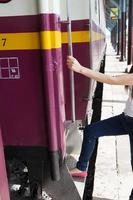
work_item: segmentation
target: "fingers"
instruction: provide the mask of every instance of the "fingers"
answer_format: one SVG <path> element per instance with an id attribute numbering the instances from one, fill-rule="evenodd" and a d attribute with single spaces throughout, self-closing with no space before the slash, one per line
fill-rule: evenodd
<path id="1" fill-rule="evenodd" d="M 77 59 L 72 56 L 68 56 L 67 59 L 67 65 L 70 70 L 80 73 L 81 69 L 81 66 Z"/>
<path id="2" fill-rule="evenodd" d="M 72 66 L 74 64 L 75 58 L 72 56 L 68 56 L 67 59 L 67 63 L 68 67 Z"/>
<path id="3" fill-rule="evenodd" d="M 72 56 L 67 56 L 67 58 L 72 59 L 76 59 Z"/>
<path id="4" fill-rule="evenodd" d="M 72 56 L 67 56 L 67 60 L 71 62 L 74 62 L 75 58 Z"/>

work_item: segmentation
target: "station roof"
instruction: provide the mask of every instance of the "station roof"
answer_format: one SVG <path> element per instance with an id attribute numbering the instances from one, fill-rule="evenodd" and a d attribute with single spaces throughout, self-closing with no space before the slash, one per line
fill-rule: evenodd
<path id="1" fill-rule="evenodd" d="M 109 31 L 111 31 L 116 24 L 117 23 L 118 15 L 119 4 L 119 0 L 105 0 L 105 6 L 106 22 L 106 26 Z"/>

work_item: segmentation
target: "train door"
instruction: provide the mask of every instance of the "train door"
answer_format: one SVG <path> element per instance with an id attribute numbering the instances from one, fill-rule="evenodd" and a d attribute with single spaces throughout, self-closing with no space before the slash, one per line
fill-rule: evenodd
<path id="1" fill-rule="evenodd" d="M 64 74 L 64 82 L 65 98 L 66 120 L 68 121 L 67 132 L 67 153 L 70 154 L 70 168 L 75 166 L 75 159 L 77 159 L 80 152 L 82 140 L 82 132 L 79 133 L 78 126 L 81 122 L 81 126 L 83 125 L 82 121 L 86 122 L 86 116 L 92 113 L 92 105 L 93 97 L 95 93 L 96 89 L 96 82 L 94 81 L 91 82 L 89 79 L 79 74 L 74 73 L 74 85 L 75 109 L 75 121 L 73 121 L 71 105 L 73 103 L 71 99 L 71 75 L 68 70 L 66 66 L 66 56 L 69 55 L 69 49 L 71 44 L 73 48 L 72 55 L 77 58 L 82 65 L 96 70 L 100 70 L 100 65 L 104 55 L 105 51 L 105 21 L 104 14 L 100 18 L 100 9 L 102 9 L 101 12 L 104 12 L 102 2 L 97 0 L 93 1 L 77 1 L 73 0 L 65 3 L 66 7 L 64 7 L 64 0 L 62 3 L 61 23 L 62 27 L 62 47 Z M 95 96 L 101 99 L 102 90 L 102 86 L 100 90 L 98 86 L 97 91 L 99 95 Z M 95 106 L 95 113 L 97 112 L 99 118 L 101 105 L 98 105 L 98 110 Z M 89 123 L 90 123 L 92 115 L 90 115 Z M 68 167 L 69 165 L 69 154 L 68 156 Z M 88 175 L 93 179 L 93 173 L 92 176 Z M 71 28 L 69 27 L 71 23 Z"/>
<path id="2" fill-rule="evenodd" d="M 65 102 L 66 121 L 67 133 L 67 153 L 73 151 L 74 149 L 79 152 L 81 146 L 82 134 L 80 134 L 78 130 L 79 126 L 83 127 L 86 119 L 86 117 L 91 109 L 91 104 L 89 100 L 90 90 L 90 80 L 82 76 L 82 75 L 70 72 L 66 65 L 66 61 L 67 55 L 72 55 L 78 59 L 83 66 L 91 67 L 90 43 L 90 30 L 89 5 L 89 1 L 74 1 L 66 0 L 61 2 L 61 17 L 62 45 L 63 67 L 64 82 Z M 72 144 L 74 139 L 76 145 Z M 74 130 L 75 134 L 72 133 Z"/>

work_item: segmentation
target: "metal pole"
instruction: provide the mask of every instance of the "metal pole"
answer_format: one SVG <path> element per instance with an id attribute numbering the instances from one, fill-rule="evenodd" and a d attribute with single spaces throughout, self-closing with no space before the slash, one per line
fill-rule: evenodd
<path id="1" fill-rule="evenodd" d="M 121 16 L 122 21 L 121 24 L 121 56 L 120 61 L 124 61 L 124 59 L 126 56 L 126 0 L 121 0 L 122 4 L 121 5 L 121 11 L 122 9 Z"/>
<path id="2" fill-rule="evenodd" d="M 127 0 L 124 0 L 123 5 L 124 21 L 124 57 L 126 60 L 126 45 L 127 47 L 126 40 L 126 22 L 127 18 L 126 14 L 127 10 L 127 5 L 126 4 Z"/>
<path id="3" fill-rule="evenodd" d="M 71 17 L 70 8 L 70 0 L 67 0 L 67 14 L 68 30 L 68 51 L 69 55 L 73 56 L 72 40 L 72 36 L 71 23 L 71 19 L 70 15 Z M 71 103 L 72 117 L 72 121 L 74 122 L 76 118 L 75 113 L 75 92 L 74 77 L 74 72 L 72 71 L 70 71 L 70 85 L 71 89 L 70 87 L 71 91 Z"/>
<path id="4" fill-rule="evenodd" d="M 121 54 L 120 53 L 120 45 L 121 41 L 120 43 L 121 31 L 121 0 L 119 0 L 118 14 L 118 40 L 117 51 L 117 55 Z"/>
<path id="5" fill-rule="evenodd" d="M 132 66 L 133 64 L 133 0 L 131 0 L 131 7 L 132 9 L 131 14 L 132 12 L 131 21 L 131 28 L 132 26 L 131 31 L 132 31 L 131 36 L 131 54 Z"/>
<path id="6" fill-rule="evenodd" d="M 128 59 L 127 64 L 130 65 L 132 60 L 132 46 L 133 40 L 132 35 L 133 21 L 133 0 L 129 0 L 128 16 L 128 54 L 127 55 Z"/>

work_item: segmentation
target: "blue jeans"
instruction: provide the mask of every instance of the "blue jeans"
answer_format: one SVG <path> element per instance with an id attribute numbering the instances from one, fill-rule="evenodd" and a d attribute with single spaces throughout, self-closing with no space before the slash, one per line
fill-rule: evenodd
<path id="1" fill-rule="evenodd" d="M 86 126 L 84 130 L 84 135 L 83 140 L 82 147 L 79 159 L 76 166 L 79 170 L 84 171 L 87 169 L 89 161 L 93 152 L 95 145 L 97 137 L 98 138 L 102 136 L 112 136 L 129 134 L 131 151 L 131 159 L 132 169 L 133 167 L 133 118 L 128 116 L 123 113 L 119 115 L 114 117 L 113 117 L 100 121 L 91 124 Z"/>

